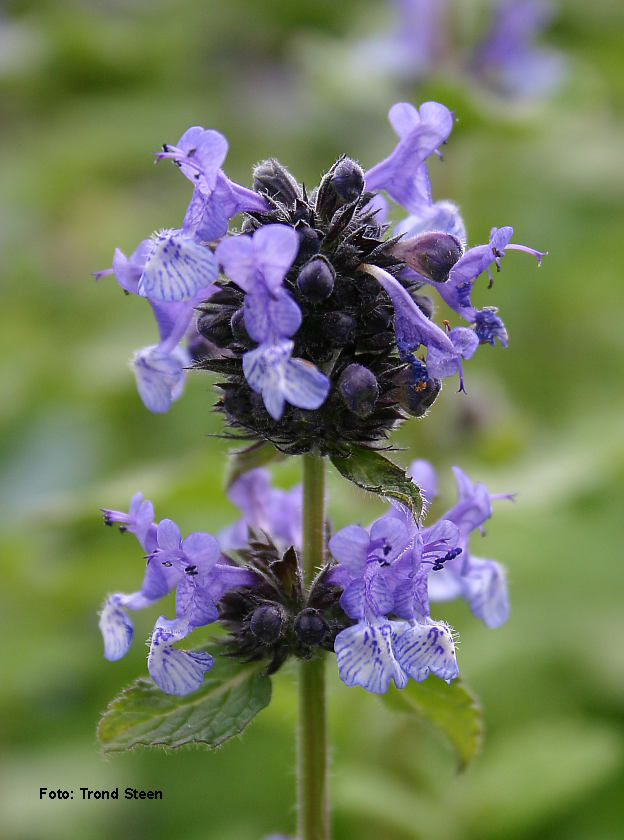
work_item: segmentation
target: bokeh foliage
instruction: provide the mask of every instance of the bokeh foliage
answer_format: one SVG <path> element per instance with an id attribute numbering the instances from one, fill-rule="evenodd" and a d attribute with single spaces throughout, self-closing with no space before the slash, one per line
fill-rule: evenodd
<path id="1" fill-rule="evenodd" d="M 140 751 L 104 759 L 95 740 L 95 723 L 111 696 L 146 670 L 143 645 L 157 613 L 136 615 L 136 641 L 125 659 L 113 665 L 102 659 L 95 612 L 106 592 L 137 588 L 143 562 L 133 542 L 99 525 L 98 506 L 123 507 L 138 488 L 154 501 L 158 517 L 172 516 L 184 530 L 218 530 L 236 514 L 223 495 L 225 442 L 206 436 L 220 432 L 207 376 L 192 376 L 183 399 L 165 416 L 151 416 L 140 405 L 126 361 L 134 349 L 155 341 L 155 328 L 143 300 L 125 298 L 111 278 L 95 284 L 89 272 L 109 265 L 115 244 L 127 252 L 155 228 L 178 225 L 189 196 L 187 183 L 169 166 L 153 167 L 150 153 L 195 122 L 224 131 L 230 142 L 227 174 L 248 185 L 251 163 L 276 155 L 310 186 L 343 150 L 370 166 L 395 142 L 385 116 L 393 100 L 439 98 L 460 116 L 443 161 L 430 166 L 436 197 L 451 197 L 461 205 L 472 245 L 485 241 L 491 225 L 514 224 L 516 240 L 551 251 L 539 272 L 525 255 L 509 253 L 492 292 L 511 334 L 508 350 L 483 348 L 467 366 L 468 398 L 448 387 L 425 422 L 414 421 L 397 436 L 403 464 L 422 455 L 444 470 L 443 488 L 452 503 L 448 467 L 456 462 L 494 491 L 518 490 L 516 505 L 500 501 L 479 554 L 497 558 L 509 569 L 513 610 L 508 626 L 489 632 L 459 603 L 436 609 L 461 632 L 460 668 L 483 702 L 487 727 L 484 753 L 467 773 L 455 777 L 452 757 L 434 736 L 390 712 L 378 699 L 331 679 L 334 823 L 336 840 L 518 838 L 587 840 L 621 838 L 624 686 L 621 539 L 624 457 L 621 433 L 622 305 L 621 239 L 623 194 L 624 12 L 616 0 L 566 1 L 548 37 L 571 58 L 570 80 L 549 102 L 513 110 L 444 78 L 402 88 L 375 78 L 356 90 L 341 82 L 346 43 L 384 19 L 383 3 L 333 2 L 146 0 L 27 0 L 6 3 L 0 23 L 1 243 L 3 290 L 1 437 L 4 649 L 1 710 L 4 723 L 0 822 L 14 840 L 54 840 L 73 836 L 250 840 L 294 824 L 294 677 L 288 667 L 275 678 L 273 701 L 244 735 L 219 750 Z M 163 789 L 163 802 L 39 802 L 38 787 Z M 330 482 L 333 522 L 366 521 L 381 509 L 334 474 Z M 276 466 L 277 481 L 286 485 L 298 478 L 295 462 Z"/>

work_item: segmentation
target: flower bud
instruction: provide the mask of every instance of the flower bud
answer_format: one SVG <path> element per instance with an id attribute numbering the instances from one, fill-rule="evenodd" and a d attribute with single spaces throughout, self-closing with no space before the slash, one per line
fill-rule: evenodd
<path id="1" fill-rule="evenodd" d="M 331 174 L 331 183 L 336 194 L 343 203 L 350 203 L 356 200 L 362 192 L 364 187 L 364 178 L 363 171 L 357 163 L 348 157 L 345 157 L 337 162 Z"/>
<path id="2" fill-rule="evenodd" d="M 445 282 L 451 269 L 463 254 L 463 246 L 458 238 L 450 234 L 439 232 L 427 232 L 412 238 L 399 241 L 392 249 L 393 254 L 411 268 L 436 282 Z"/>
<path id="3" fill-rule="evenodd" d="M 202 312 L 197 319 L 197 329 L 200 334 L 218 347 L 225 347 L 231 342 L 232 336 L 232 332 L 230 323 L 232 310 L 227 308 L 211 310 Z"/>
<path id="4" fill-rule="evenodd" d="M 345 345 L 352 339 L 356 324 L 354 318 L 347 314 L 342 312 L 331 312 L 324 315 L 322 324 L 323 338 L 333 347 L 339 347 Z"/>
<path id="5" fill-rule="evenodd" d="M 345 368 L 338 381 L 338 389 L 349 410 L 361 417 L 366 417 L 372 412 L 379 393 L 378 383 L 374 374 L 365 366 L 354 363 Z"/>
<path id="6" fill-rule="evenodd" d="M 344 156 L 335 163 L 322 179 L 319 188 L 316 203 L 317 210 L 325 219 L 330 219 L 339 207 L 355 202 L 361 194 L 364 188 L 364 177 L 362 168 L 352 159 Z"/>
<path id="7" fill-rule="evenodd" d="M 323 641 L 328 629 L 327 623 L 320 613 L 316 609 L 310 608 L 306 608 L 297 615 L 294 621 L 294 630 L 300 641 L 311 646 L 319 645 Z"/>
<path id="8" fill-rule="evenodd" d="M 305 222 L 300 220 L 295 225 L 295 229 L 299 237 L 299 248 L 297 256 L 297 260 L 301 262 L 308 260 L 319 252 L 321 236 L 317 230 Z"/>
<path id="9" fill-rule="evenodd" d="M 196 334 L 188 342 L 187 348 L 194 362 L 200 362 L 204 360 L 218 358 L 222 356 L 222 350 L 210 341 L 200 334 Z"/>
<path id="10" fill-rule="evenodd" d="M 335 276 L 335 271 L 329 262 L 322 256 L 316 256 L 307 262 L 300 270 L 297 279 L 297 284 L 301 293 L 307 297 L 312 303 L 317 303 L 328 298 L 333 289 Z"/>
<path id="11" fill-rule="evenodd" d="M 277 603 L 272 604 L 268 603 L 256 608 L 252 614 L 250 622 L 250 628 L 253 634 L 262 642 L 266 644 L 272 644 L 283 634 L 287 620 L 287 614 L 283 607 Z"/>
<path id="12" fill-rule="evenodd" d="M 278 200 L 291 207 L 299 196 L 299 188 L 297 182 L 287 169 L 274 159 L 270 158 L 257 164 L 253 172 L 253 189 L 270 197 Z"/>
<path id="13" fill-rule="evenodd" d="M 242 307 L 234 312 L 231 318 L 231 329 L 233 337 L 236 341 L 244 346 L 250 346 L 252 343 L 245 326 L 244 317 L 244 310 Z"/>

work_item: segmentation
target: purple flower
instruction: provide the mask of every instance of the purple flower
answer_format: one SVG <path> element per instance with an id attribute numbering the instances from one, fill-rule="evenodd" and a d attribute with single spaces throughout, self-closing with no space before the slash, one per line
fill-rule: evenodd
<path id="1" fill-rule="evenodd" d="M 166 692 L 184 694 L 200 686 L 204 673 L 213 662 L 209 654 L 184 651 L 170 647 L 196 628 L 214 622 L 218 617 L 217 603 L 226 591 L 234 587 L 255 585 L 259 579 L 251 572 L 241 567 L 218 562 L 221 557 L 218 543 L 212 535 L 204 532 L 193 532 L 182 541 L 179 528 L 172 520 L 164 519 L 157 526 L 153 520 L 153 505 L 138 493 L 132 499 L 128 513 L 107 509 L 103 511 L 106 524 L 119 523 L 121 529 L 135 534 L 146 555 L 147 564 L 140 590 L 130 594 L 116 593 L 108 597 L 100 614 L 99 626 L 103 636 L 106 659 L 115 660 L 125 656 L 133 637 L 133 626 L 125 611 L 146 608 L 176 588 L 176 619 L 170 620 L 161 615 L 156 624 L 151 642 L 148 667 L 155 682 Z"/>
<path id="2" fill-rule="evenodd" d="M 191 331 L 196 299 L 188 301 L 164 303 L 150 301 L 157 323 L 161 339 L 159 343 L 139 350 L 134 356 L 133 365 L 139 395 L 150 412 L 159 413 L 166 412 L 174 401 L 182 395 L 185 379 L 185 369 L 191 362 L 191 357 L 188 351 L 180 345 L 181 340 Z M 202 294 L 210 295 L 213 289 L 202 290 Z"/>
<path id="3" fill-rule="evenodd" d="M 423 269 L 427 255 L 427 248 L 435 249 L 430 258 L 437 255 L 443 241 L 452 242 L 459 246 L 459 240 L 447 234 L 442 234 L 436 238 L 434 234 L 422 234 L 411 240 L 402 240 L 396 248 L 409 267 L 405 272 L 406 277 L 412 276 L 433 286 L 450 308 L 474 325 L 475 332 L 480 342 L 493 344 L 496 337 L 504 347 L 507 343 L 507 333 L 495 307 L 486 307 L 481 310 L 475 309 L 471 302 L 471 293 L 477 277 L 487 271 L 490 288 L 493 282 L 491 271 L 492 264 L 500 271 L 500 261 L 505 254 L 505 249 L 524 251 L 536 257 L 539 266 L 546 253 L 521 245 L 510 243 L 514 228 L 506 226 L 501 228 L 491 228 L 489 243 L 473 247 L 465 251 L 458 259 L 450 260 L 446 277 L 434 276 Z"/>
<path id="4" fill-rule="evenodd" d="M 431 600 L 440 601 L 461 597 L 467 600 L 473 613 L 489 627 L 498 627 L 506 621 L 509 613 L 509 605 L 504 568 L 492 560 L 486 560 L 472 556 L 468 551 L 469 535 L 476 529 L 480 529 L 492 513 L 492 501 L 501 498 L 512 499 L 514 494 L 499 494 L 491 495 L 481 482 L 473 483 L 459 467 L 453 467 L 458 490 L 458 502 L 443 515 L 443 519 L 455 523 L 459 532 L 458 545 L 462 552 L 444 564 L 444 568 L 429 577 L 429 596 Z"/>
<path id="5" fill-rule="evenodd" d="M 394 651 L 396 659 L 406 675 L 418 682 L 425 680 L 430 673 L 447 682 L 458 677 L 458 670 L 453 632 L 451 628 L 444 622 L 427 618 L 422 621 L 412 623 L 404 622 L 393 622 L 395 630 Z"/>
<path id="6" fill-rule="evenodd" d="M 152 604 L 174 588 L 178 579 L 177 571 L 163 568 L 148 560 L 140 590 L 131 594 L 115 593 L 108 597 L 100 614 L 99 626 L 103 636 L 106 658 L 112 661 L 119 659 L 125 655 L 133 638 L 133 626 L 124 609 L 142 609 Z M 144 552 L 148 555 L 157 545 L 157 527 L 153 521 L 153 506 L 149 500 L 143 500 L 141 493 L 133 495 L 128 513 L 103 508 L 104 519 L 107 524 L 120 523 L 120 529 L 135 534 Z"/>
<path id="7" fill-rule="evenodd" d="M 509 0 L 498 4 L 493 16 L 492 24 L 484 39 L 475 49 L 470 68 L 474 75 L 506 97 L 531 98 L 547 95 L 561 83 L 565 74 L 565 62 L 557 52 L 535 46 L 534 40 L 548 24 L 553 12 L 550 5 L 540 0 Z"/>
<path id="8" fill-rule="evenodd" d="M 128 513 L 110 509 L 101 509 L 105 524 L 110 525 L 117 522 L 120 531 L 134 534 L 145 552 L 149 552 L 155 544 L 156 534 L 156 527 L 154 523 L 154 511 L 152 503 L 143 497 L 141 492 L 134 494 L 131 500 Z"/>
<path id="9" fill-rule="evenodd" d="M 461 554 L 462 549 L 459 543 L 459 531 L 456 525 L 448 519 L 443 519 L 431 526 L 415 533 L 412 550 L 405 553 L 396 565 L 395 574 L 398 581 L 393 591 L 394 603 L 394 613 L 401 618 L 421 621 L 429 616 L 429 581 L 431 572 L 439 572 L 445 564 Z M 402 511 L 402 518 L 412 517 L 407 511 Z"/>
<path id="10" fill-rule="evenodd" d="M 213 252 L 178 231 L 163 231 L 156 240 L 143 240 L 128 259 L 118 248 L 113 255 L 113 268 L 95 273 L 98 278 L 112 273 L 124 291 L 147 297 L 156 319 L 160 337 L 159 343 L 141 349 L 134 355 L 133 366 L 139 395 L 149 411 L 156 413 L 165 413 L 182 394 L 185 378 L 185 368 L 192 362 L 189 353 L 179 345 L 190 330 L 196 304 L 212 295 L 215 288 L 213 282 L 219 271 Z M 184 299 L 178 299 L 182 289 L 193 293 Z"/>
<path id="11" fill-rule="evenodd" d="M 431 203 L 431 186 L 424 161 L 432 152 L 437 151 L 439 146 L 446 141 L 453 127 L 453 115 L 446 107 L 436 102 L 424 102 L 419 110 L 409 103 L 402 102 L 393 105 L 389 112 L 389 119 L 393 128 L 399 137 L 399 142 L 391 155 L 366 172 L 365 177 L 367 190 L 383 189 L 396 201 L 410 212 L 418 213 L 424 205 L 428 207 Z"/>
<path id="12" fill-rule="evenodd" d="M 421 534 L 411 515 L 401 507 L 375 521 L 368 531 L 356 525 L 345 526 L 330 539 L 329 548 L 338 565 L 330 572 L 330 580 L 345 587 L 339 602 L 345 613 L 359 622 L 336 635 L 335 646 L 340 677 L 348 685 L 359 685 L 375 693 L 384 693 L 392 679 L 399 689 L 405 687 L 409 678 L 422 681 L 430 672 L 446 680 L 455 678 L 457 670 L 452 634 L 449 627 L 428 617 L 427 573 L 438 566 L 458 536 L 457 528 L 449 521 Z M 388 621 L 383 617 L 392 612 L 408 621 Z"/>
<path id="13" fill-rule="evenodd" d="M 339 603 L 348 616 L 361 620 L 374 621 L 392 611 L 394 604 L 393 588 L 395 584 L 393 561 L 408 548 L 414 538 L 412 532 L 400 518 L 390 515 L 376 520 L 372 525 L 369 532 L 357 525 L 349 525 L 337 532 L 329 541 L 329 550 L 339 565 L 338 569 L 332 571 L 332 580 L 340 583 L 345 587 Z"/>
<path id="14" fill-rule="evenodd" d="M 184 133 L 176 146 L 165 144 L 163 152 L 157 153 L 156 159 L 172 159 L 194 186 L 193 196 L 186 213 L 183 225 L 183 231 L 205 241 L 217 240 L 226 234 L 229 219 L 237 213 L 244 211 L 265 211 L 268 207 L 266 200 L 255 192 L 229 180 L 221 170 L 228 148 L 227 139 L 217 131 L 194 125 Z"/>
<path id="15" fill-rule="evenodd" d="M 176 146 L 165 144 L 162 152 L 156 153 L 156 159 L 160 160 L 165 158 L 172 159 L 178 166 L 183 174 L 198 188 L 206 194 L 210 194 L 215 187 L 218 172 L 227 155 L 228 145 L 226 138 L 219 132 L 211 129 L 207 130 L 200 126 L 192 126 L 183 133 Z"/>
<path id="16" fill-rule="evenodd" d="M 228 499 L 244 513 L 241 519 L 218 535 L 218 541 L 223 551 L 240 548 L 248 542 L 249 527 L 255 531 L 267 533 L 280 548 L 286 548 L 292 545 L 300 549 L 302 542 L 302 489 L 300 484 L 287 492 L 270 486 L 270 475 L 266 469 L 257 468 L 248 471 L 235 480 L 227 491 Z"/>
<path id="17" fill-rule="evenodd" d="M 243 356 L 243 370 L 245 377 L 251 388 L 262 396 L 267 411 L 276 421 L 281 417 L 286 402 L 301 409 L 315 409 L 324 403 L 329 391 L 329 379 L 311 363 L 303 359 L 291 358 L 294 345 L 292 341 L 285 340 L 274 344 L 263 344 Z"/>
<path id="18" fill-rule="evenodd" d="M 291 359 L 294 342 L 286 340 L 298 330 L 301 322 L 301 311 L 283 284 L 284 277 L 296 258 L 299 246 L 299 237 L 293 228 L 280 224 L 271 224 L 261 228 L 252 235 L 240 235 L 226 239 L 217 246 L 216 256 L 228 277 L 245 291 L 244 311 L 245 327 L 251 338 L 260 343 L 259 347 L 243 355 L 243 372 L 252 389 L 261 394 L 268 413 L 276 420 L 281 417 L 286 402 L 303 409 L 316 409 L 323 403 L 329 390 L 329 379 L 312 364 L 302 359 Z"/>
<path id="19" fill-rule="evenodd" d="M 220 556 L 220 550 L 217 540 L 207 532 L 193 532 L 182 541 L 180 531 L 176 523 L 169 519 L 163 519 L 157 527 L 157 545 L 149 556 L 151 561 L 165 568 L 175 568 L 179 573 L 179 583 L 176 593 L 176 615 L 186 617 L 193 628 L 214 622 L 218 617 L 217 605 L 210 594 L 209 577 Z"/>
<path id="20" fill-rule="evenodd" d="M 427 371 L 429 375 L 439 379 L 456 373 L 460 374 L 460 390 L 463 390 L 463 381 L 461 359 L 469 359 L 477 348 L 479 341 L 474 332 L 468 328 L 456 327 L 447 334 L 425 315 L 398 280 L 387 272 L 376 266 L 366 265 L 361 268 L 376 278 L 390 297 L 394 307 L 394 325 L 398 349 L 402 358 L 409 359 L 420 345 L 427 347 Z"/>
<path id="21" fill-rule="evenodd" d="M 246 292 L 251 292 L 257 285 L 262 285 L 271 293 L 277 292 L 282 286 L 284 278 L 296 257 L 299 245 L 299 239 L 294 229 L 288 225 L 270 224 L 260 228 L 252 235 L 239 235 L 230 237 L 218 245 L 216 252 L 217 259 L 227 275 Z"/>
<path id="22" fill-rule="evenodd" d="M 177 570 L 178 575 L 175 604 L 177 618 L 170 620 L 161 615 L 156 623 L 152 637 L 148 659 L 148 669 L 155 682 L 164 692 L 183 695 L 198 688 L 203 680 L 203 675 L 212 666 L 212 658 L 208 654 L 174 649 L 170 646 L 186 637 L 193 629 L 216 621 L 219 614 L 216 604 L 225 592 L 232 587 L 254 585 L 258 580 L 253 573 L 242 568 L 219 563 L 220 549 L 217 540 L 207 532 L 193 532 L 182 540 L 179 528 L 172 520 L 165 519 L 159 523 L 157 531 L 157 546 L 152 552 L 148 560 L 162 567 Z"/>

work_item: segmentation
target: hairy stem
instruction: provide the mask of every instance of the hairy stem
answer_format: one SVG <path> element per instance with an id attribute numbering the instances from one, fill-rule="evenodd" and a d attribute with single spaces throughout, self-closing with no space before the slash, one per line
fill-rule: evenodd
<path id="1" fill-rule="evenodd" d="M 298 815 L 297 840 L 329 840 L 328 773 L 328 753 L 325 688 L 325 657 L 321 656 L 308 661 L 301 661 L 299 665 L 299 723 L 297 747 Z M 307 588 L 313 579 L 317 570 L 324 562 L 325 519 L 324 512 L 324 475 L 325 465 L 322 457 L 311 454 L 303 456 L 303 488 L 304 492 L 303 509 L 303 573 Z"/>

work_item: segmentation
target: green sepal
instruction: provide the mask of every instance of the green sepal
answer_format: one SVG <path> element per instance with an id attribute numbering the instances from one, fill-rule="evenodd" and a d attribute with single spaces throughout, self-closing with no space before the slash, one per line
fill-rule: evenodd
<path id="1" fill-rule="evenodd" d="M 142 678 L 122 691 L 109 705 L 98 726 L 98 736 L 106 752 L 126 750 L 139 746 L 162 746 L 174 748 L 190 744 L 201 744 L 214 748 L 241 732 L 258 712 L 269 704 L 271 697 L 271 682 L 266 673 L 266 661 L 244 663 L 217 655 L 212 669 L 206 674 L 201 688 L 185 696 L 170 695 L 163 692 L 150 680 Z"/>
<path id="2" fill-rule="evenodd" d="M 285 456 L 270 443 L 266 442 L 257 442 L 242 450 L 232 452 L 229 454 L 225 485 L 227 490 L 236 479 L 249 470 L 260 467 L 265 466 L 273 461 L 283 459 Z"/>
<path id="3" fill-rule="evenodd" d="M 379 451 L 357 447 L 352 447 L 348 457 L 331 456 L 331 460 L 333 464 L 343 476 L 364 490 L 386 497 L 394 498 L 408 507 L 417 520 L 422 512 L 422 500 L 419 488 L 406 474 L 404 470 L 382 455 Z"/>
<path id="4" fill-rule="evenodd" d="M 400 690 L 390 687 L 382 699 L 393 710 L 416 716 L 427 723 L 441 735 L 454 750 L 458 760 L 458 771 L 464 770 L 478 753 L 482 743 L 483 729 L 482 711 L 478 700 L 469 688 L 459 679 L 454 679 L 450 684 L 432 675 L 422 682 L 410 680 L 405 688 Z"/>

